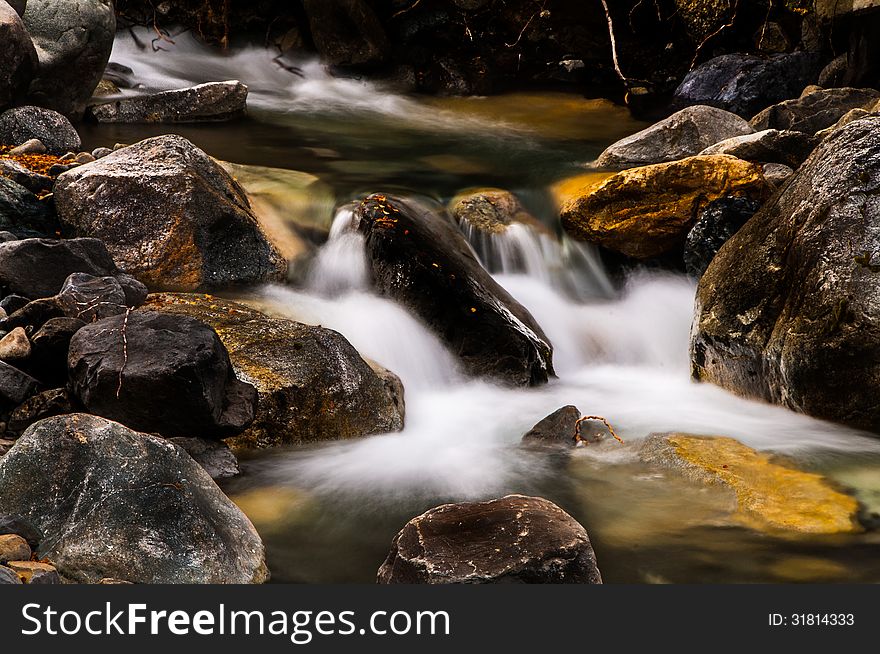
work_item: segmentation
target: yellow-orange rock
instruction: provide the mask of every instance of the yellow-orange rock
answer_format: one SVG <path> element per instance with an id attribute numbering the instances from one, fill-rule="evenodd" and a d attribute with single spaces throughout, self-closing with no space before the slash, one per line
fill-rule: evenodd
<path id="1" fill-rule="evenodd" d="M 759 200 L 765 199 L 771 192 L 760 165 L 725 155 L 691 157 L 678 161 L 629 169 L 613 175 L 597 186 L 585 188 L 583 193 L 567 201 L 561 210 L 562 223 L 567 232 L 576 239 L 591 242 L 636 259 L 649 259 L 661 256 L 682 247 L 687 234 L 709 202 L 725 196 L 745 196 Z"/>

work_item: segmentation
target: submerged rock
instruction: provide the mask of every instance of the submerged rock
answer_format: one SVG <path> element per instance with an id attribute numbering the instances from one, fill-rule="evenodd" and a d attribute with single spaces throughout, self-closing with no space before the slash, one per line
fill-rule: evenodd
<path id="1" fill-rule="evenodd" d="M 30 96 L 36 104 L 54 109 L 66 115 L 80 116 L 100 79 L 110 56 L 116 31 L 116 17 L 112 0 L 80 0 L 60 3 L 56 0 L 28 0 L 23 19 L 36 48 L 39 61 L 38 72 L 30 87 Z"/>
<path id="2" fill-rule="evenodd" d="M 408 307 L 432 328 L 462 362 L 469 373 L 520 386 L 544 384 L 554 374 L 551 345 L 538 324 L 527 310 L 507 293 L 481 266 L 464 237 L 451 221 L 404 200 L 380 195 L 371 195 L 362 201 L 356 211 L 360 231 L 366 236 L 366 248 L 377 290 Z"/>
<path id="3" fill-rule="evenodd" d="M 796 168 L 801 165 L 818 145 L 819 139 L 810 135 L 797 131 L 769 129 L 747 135 L 731 138 L 717 143 L 707 148 L 699 154 L 703 155 L 724 154 L 734 156 L 744 160 L 765 163 L 776 163 L 786 165 L 792 168 Z"/>
<path id="4" fill-rule="evenodd" d="M 246 112 L 246 104 L 248 89 L 243 83 L 234 80 L 223 82 L 211 82 L 184 89 L 173 90 L 147 95 L 139 95 L 122 98 L 109 102 L 90 106 L 87 112 L 87 117 L 100 123 L 192 123 L 226 121 L 243 116 Z"/>
<path id="5" fill-rule="evenodd" d="M 575 440 L 578 421 L 583 415 L 577 407 L 569 405 L 561 408 L 546 417 L 539 422 L 528 432 L 523 436 L 522 441 L 524 445 L 532 445 L 566 447 L 573 447 L 577 444 Z"/>
<path id="6" fill-rule="evenodd" d="M 707 147 L 730 138 L 748 135 L 754 131 L 744 119 L 734 113 L 706 105 L 697 105 L 680 110 L 671 116 L 641 131 L 611 145 L 597 158 L 596 165 L 602 168 L 619 169 L 678 160 L 699 154 Z"/>
<path id="7" fill-rule="evenodd" d="M 563 206 L 561 214 L 563 227 L 576 239 L 591 242 L 636 259 L 651 259 L 680 249 L 699 215 L 709 202 L 725 196 L 741 196 L 761 200 L 769 196 L 770 188 L 764 179 L 760 165 L 724 155 L 690 157 L 680 161 L 626 170 L 616 174 L 597 186 L 584 189 L 584 193 Z"/>
<path id="8" fill-rule="evenodd" d="M 287 263 L 260 228 L 242 188 L 205 153 L 180 136 L 167 135 L 149 139 L 121 149 L 91 164 L 70 170 L 59 177 L 55 187 L 55 203 L 62 223 L 76 235 L 101 238 L 121 268 L 153 289 L 193 290 L 198 288 L 262 282 L 284 279 Z"/>
<path id="9" fill-rule="evenodd" d="M 640 453 L 643 459 L 656 465 L 677 470 L 700 484 L 718 484 L 731 488 L 737 501 L 733 518 L 737 523 L 761 531 L 790 531 L 815 534 L 851 533 L 861 531 L 857 518 L 858 502 L 852 497 L 835 490 L 828 481 L 819 475 L 797 470 L 774 463 L 768 455 L 756 451 L 731 438 L 697 436 L 685 434 L 653 434 L 645 442 Z"/>
<path id="10" fill-rule="evenodd" d="M 50 154 L 61 155 L 71 151 L 78 151 L 82 145 L 79 135 L 69 120 L 62 114 L 47 108 L 32 106 L 23 106 L 10 109 L 0 115 L 0 144 L 19 145 L 33 139 L 38 139 Z"/>
<path id="11" fill-rule="evenodd" d="M 511 224 L 524 224 L 542 229 L 543 225 L 531 214 L 526 209 L 514 194 L 506 190 L 490 188 L 483 188 L 459 193 L 450 201 L 448 209 L 452 217 L 460 224 L 481 233 L 491 235 L 504 233 Z"/>
<path id="12" fill-rule="evenodd" d="M 260 396 L 255 421 L 246 431 L 228 442 L 239 447 L 258 447 L 355 437 L 402 430 L 403 426 L 402 386 L 395 375 L 396 384 L 387 384 L 340 334 L 331 330 L 267 316 L 249 307 L 210 296 L 166 293 L 151 296 L 143 309 L 177 315 L 191 316 L 213 327 L 229 352 L 230 359 L 239 377 L 255 386 Z"/>
<path id="13" fill-rule="evenodd" d="M 771 105 L 798 96 L 804 87 L 815 82 L 821 69 L 820 59 L 815 53 L 796 52 L 789 54 L 779 54 L 766 57 L 736 53 L 718 56 L 698 66 L 689 73 L 675 91 L 673 103 L 679 106 L 699 104 L 715 106 L 735 113 L 747 119 Z"/>
<path id="14" fill-rule="evenodd" d="M 35 49 L 25 27 L 16 11 L 5 2 L 0 2 L 0 61 L 4 62 L 0 70 L 0 109 L 7 107 L 22 98 L 26 93 L 37 65 L 37 58 Z M 0 143 L 6 143 L 0 137 Z"/>
<path id="15" fill-rule="evenodd" d="M 773 129 L 798 131 L 813 134 L 835 125 L 845 114 L 854 109 L 870 109 L 880 101 L 880 92 L 870 89 L 835 88 L 820 90 L 797 99 L 786 101 L 769 107 L 751 119 L 751 125 L 757 130 Z"/>
<path id="16" fill-rule="evenodd" d="M 384 584 L 404 583 L 439 584 L 461 583 L 474 584 L 497 583 L 602 583 L 595 556 L 587 533 L 580 524 L 556 505 L 543 498 L 510 495 L 490 502 L 448 504 L 435 508 L 411 520 L 395 537 L 388 557 L 378 572 L 378 582 Z"/>
<path id="17" fill-rule="evenodd" d="M 135 429 L 171 436 L 197 436 L 223 438 L 238 435 L 253 422 L 258 394 L 253 386 L 237 379 L 225 348 L 214 330 L 197 320 L 182 315 L 165 315 L 153 312 L 133 312 L 103 319 L 77 330 L 71 341 L 68 355 L 69 389 L 89 412 L 120 422 Z"/>
<path id="18" fill-rule="evenodd" d="M 97 416 L 77 414 L 47 419 L 31 427 L 0 462 L 0 513 L 15 513 L 32 521 L 45 535 L 36 554 L 49 559 L 67 579 L 93 584 L 107 577 L 140 583 L 263 583 L 268 577 L 262 542 L 249 520 L 220 490 L 203 469 L 181 449 L 160 437 L 136 432 Z"/>
<path id="19" fill-rule="evenodd" d="M 760 208 L 760 203 L 746 197 L 724 197 L 710 203 L 701 214 L 697 222 L 688 234 L 684 251 L 684 261 L 687 272 L 698 279 L 703 274 L 719 250 Z"/>
<path id="20" fill-rule="evenodd" d="M 880 290 L 880 237 L 877 227 L 880 210 L 880 116 L 852 122 L 824 141 L 767 206 L 758 212 L 718 253 L 702 278 L 698 288 L 691 348 L 692 372 L 696 379 L 715 383 L 738 394 L 773 402 L 808 414 L 880 432 L 880 408 L 873 398 L 880 389 L 880 311 L 876 299 Z"/>

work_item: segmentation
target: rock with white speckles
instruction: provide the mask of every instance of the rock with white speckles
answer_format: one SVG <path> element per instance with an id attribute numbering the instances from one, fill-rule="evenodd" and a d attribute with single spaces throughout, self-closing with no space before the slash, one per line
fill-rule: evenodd
<path id="1" fill-rule="evenodd" d="M 585 528 L 559 507 L 546 499 L 519 495 L 511 495 L 488 502 L 449 504 L 435 508 L 411 520 L 394 539 L 389 556 L 378 571 L 378 582 L 383 584 L 406 583 L 440 584 L 463 583 L 475 584 L 494 583 L 602 583 L 594 552 Z"/>
<path id="2" fill-rule="evenodd" d="M 36 556 L 49 558 L 64 578 L 85 583 L 97 583 L 108 577 L 139 583 L 263 583 L 268 577 L 262 541 L 246 516 L 226 497 L 206 473 L 184 450 L 159 437 L 132 431 L 119 424 L 95 416 L 74 414 L 44 420 L 31 427 L 0 462 L 0 513 L 18 514 L 34 523 L 44 534 Z"/>
<path id="3" fill-rule="evenodd" d="M 826 138 L 779 192 L 722 246 L 698 284 L 691 348 L 693 377 L 719 385 L 741 395 L 771 402 L 811 415 L 880 433 L 880 404 L 875 400 L 880 390 L 880 244 L 880 117 L 868 117 L 849 124 Z"/>
<path id="4" fill-rule="evenodd" d="M 271 317 L 244 305 L 207 295 L 162 293 L 149 296 L 143 310 L 191 316 L 213 327 L 227 349 L 236 373 L 257 388 L 259 399 L 255 421 L 246 431 L 227 442 L 237 447 L 267 447 L 276 445 L 349 438 L 401 430 L 404 422 L 404 391 L 399 379 L 391 372 L 377 369 L 366 362 L 343 336 L 332 330 Z"/>

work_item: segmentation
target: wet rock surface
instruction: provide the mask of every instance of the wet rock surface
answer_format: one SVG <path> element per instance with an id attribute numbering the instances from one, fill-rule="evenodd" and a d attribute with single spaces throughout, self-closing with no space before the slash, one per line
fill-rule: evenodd
<path id="1" fill-rule="evenodd" d="M 880 100 L 880 92 L 870 89 L 836 88 L 820 90 L 797 99 L 786 101 L 769 107 L 751 119 L 751 125 L 757 130 L 773 129 L 798 131 L 813 134 L 832 126 L 851 110 L 871 108 Z"/>
<path id="2" fill-rule="evenodd" d="M 247 87 L 238 81 L 204 83 L 190 88 L 167 91 L 155 94 L 134 96 L 117 99 L 110 102 L 90 106 L 87 112 L 87 118 L 102 123 L 193 123 L 225 121 L 240 117 L 246 113 Z"/>
<path id="3" fill-rule="evenodd" d="M 411 309 L 435 331 L 472 374 L 491 377 L 510 384 L 522 386 L 543 384 L 554 374 L 551 345 L 530 313 L 493 280 L 479 263 L 462 235 L 451 222 L 407 201 L 382 195 L 370 195 L 358 207 L 359 229 L 366 236 L 367 250 L 376 289 Z"/>
<path id="4" fill-rule="evenodd" d="M 819 143 L 819 139 L 803 132 L 784 130 L 769 129 L 747 135 L 735 137 L 718 142 L 699 153 L 703 155 L 724 154 L 754 162 L 783 164 L 795 169 L 805 161 Z"/>
<path id="5" fill-rule="evenodd" d="M 745 197 L 725 197 L 711 202 L 700 215 L 697 222 L 688 234 L 684 252 L 684 260 L 686 269 L 689 274 L 698 278 L 703 274 L 719 250 L 760 208 L 760 203 Z"/>
<path id="6" fill-rule="evenodd" d="M 378 572 L 378 583 L 412 583 L 435 584 L 458 583 L 602 583 L 589 537 L 583 527 L 556 505 L 542 498 L 511 495 L 497 500 L 475 503 L 447 504 L 431 510 L 411 520 L 394 539 L 389 556 Z"/>
<path id="7" fill-rule="evenodd" d="M 70 151 L 80 150 L 81 142 L 79 135 L 69 120 L 62 114 L 47 108 L 34 106 L 23 106 L 7 110 L 0 115 L 0 144 L 20 145 L 32 139 L 38 139 L 51 154 L 62 155 Z"/>
<path id="8" fill-rule="evenodd" d="M 140 583 L 261 583 L 268 578 L 262 542 L 248 519 L 223 494 L 203 469 L 178 447 L 156 436 L 138 433 L 123 426 L 95 416 L 77 414 L 45 420 L 30 428 L 0 463 L 0 513 L 16 513 L 33 522 L 45 535 L 36 554 L 50 559 L 66 579 L 92 584 L 109 577 Z"/>

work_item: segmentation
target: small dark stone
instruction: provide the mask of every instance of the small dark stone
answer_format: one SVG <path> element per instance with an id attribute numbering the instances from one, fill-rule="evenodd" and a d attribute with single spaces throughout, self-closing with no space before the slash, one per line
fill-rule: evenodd
<path id="1" fill-rule="evenodd" d="M 58 302 L 67 317 L 80 319 L 86 322 L 91 322 L 123 313 L 127 310 L 125 292 L 117 279 L 111 276 L 97 277 L 84 273 L 73 273 L 67 279 L 57 297 Z"/>
<path id="2" fill-rule="evenodd" d="M 56 216 L 49 203 L 40 200 L 29 190 L 24 186 L 4 177 L 0 177 L 0 229 L 12 234 L 18 238 L 5 240 L 16 240 L 26 238 L 53 236 L 60 227 Z"/>
<path id="3" fill-rule="evenodd" d="M 141 311 L 100 320 L 79 330 L 71 340 L 68 358 L 69 387 L 78 400 L 92 413 L 120 422 L 141 431 L 161 433 L 166 436 L 198 436 L 223 438 L 239 434 L 253 421 L 257 400 L 256 388 L 236 378 L 226 349 L 213 329 L 193 318 Z"/>
<path id="4" fill-rule="evenodd" d="M 725 197 L 712 202 L 704 209 L 697 222 L 687 236 L 684 253 L 685 266 L 688 273 L 697 278 L 701 277 L 719 250 L 760 208 L 760 203 L 745 197 Z"/>
<path id="5" fill-rule="evenodd" d="M 7 424 L 7 434 L 20 435 L 32 424 L 46 418 L 73 412 L 72 404 L 67 389 L 58 388 L 44 391 L 30 398 L 13 410 Z"/>
<path id="6" fill-rule="evenodd" d="M 229 447 L 222 441 L 199 438 L 176 437 L 168 439 L 184 450 L 214 479 L 221 479 L 235 477 L 241 473 L 237 459 Z"/>
<path id="7" fill-rule="evenodd" d="M 39 546 L 43 536 L 42 532 L 28 519 L 18 515 L 6 515 L 0 514 L 0 534 L 14 534 L 22 537 L 27 541 L 32 550 L 36 550 Z"/>
<path id="8" fill-rule="evenodd" d="M 43 326 L 49 319 L 65 316 L 55 297 L 51 297 L 32 301 L 0 322 L 0 328 L 6 331 L 10 331 L 18 327 L 23 327 L 28 334 L 33 334 Z"/>
<path id="9" fill-rule="evenodd" d="M 0 176 L 7 178 L 12 182 L 24 188 L 33 194 L 50 191 L 54 183 L 51 177 L 30 170 L 13 159 L 0 159 Z"/>
<path id="10" fill-rule="evenodd" d="M 0 308 L 4 309 L 8 316 L 12 314 L 26 306 L 31 300 L 23 296 L 15 294 L 11 294 L 0 300 Z"/>
<path id="11" fill-rule="evenodd" d="M 67 381 L 67 357 L 70 341 L 75 333 L 87 324 L 79 319 L 64 317 L 58 317 L 47 320 L 31 339 L 33 351 L 32 356 L 34 370 L 39 371 L 39 375 L 46 384 L 57 385 L 64 385 Z"/>
<path id="12" fill-rule="evenodd" d="M 574 447 L 577 424 L 582 415 L 577 407 L 570 405 L 561 408 L 549 415 L 539 422 L 521 439 L 524 444 L 535 445 L 566 447 Z"/>
<path id="13" fill-rule="evenodd" d="M 17 405 L 22 403 L 37 392 L 39 388 L 39 382 L 28 374 L 4 362 L 0 361 L 0 398 Z"/>
<path id="14" fill-rule="evenodd" d="M 146 300 L 149 292 L 146 286 L 138 280 L 132 276 L 124 273 L 116 274 L 116 279 L 122 288 L 125 296 L 125 302 L 128 307 L 135 308 L 140 307 Z"/>
<path id="15" fill-rule="evenodd" d="M 11 570 L 5 566 L 0 565 L 0 585 L 22 585 L 21 579 Z"/>

